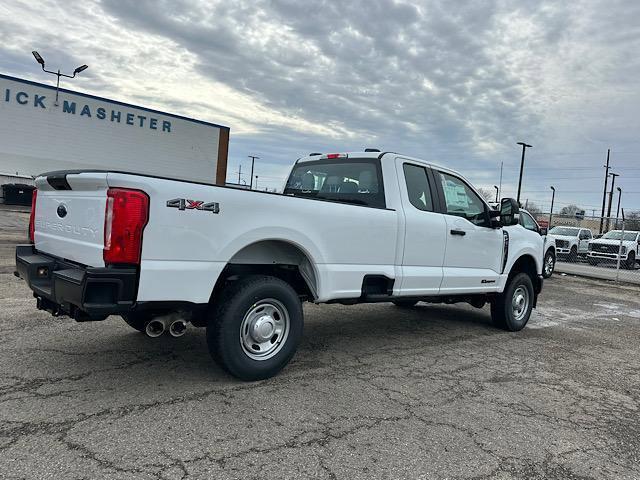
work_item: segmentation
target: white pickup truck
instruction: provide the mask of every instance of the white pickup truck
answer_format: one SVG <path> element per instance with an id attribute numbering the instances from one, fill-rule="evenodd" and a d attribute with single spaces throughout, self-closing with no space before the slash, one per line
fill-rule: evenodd
<path id="1" fill-rule="evenodd" d="M 101 320 L 112 314 L 121 315 L 129 325 L 154 337 L 166 330 L 178 337 L 189 323 L 207 327 L 208 347 L 213 358 L 232 375 L 249 381 L 274 376 L 293 357 L 303 331 L 302 302 L 355 304 L 365 302 L 391 302 L 406 308 L 420 302 L 467 302 L 479 308 L 489 302 L 494 323 L 513 332 L 525 327 L 542 287 L 542 237 L 518 225 L 518 207 L 514 199 L 504 199 L 498 211 L 491 210 L 472 186 L 458 172 L 395 153 L 365 152 L 311 155 L 296 161 L 282 195 L 111 171 L 71 171 L 43 174 L 37 178 L 30 227 L 31 244 L 16 247 L 16 274 L 27 281 L 37 300 L 37 307 L 81 321 Z"/>
<path id="2" fill-rule="evenodd" d="M 597 265 L 600 263 L 620 262 L 621 267 L 634 270 L 637 262 L 640 258 L 640 232 L 636 231 L 631 231 L 611 230 L 599 239 L 593 240 L 589 243 L 587 259 L 591 265 Z"/>

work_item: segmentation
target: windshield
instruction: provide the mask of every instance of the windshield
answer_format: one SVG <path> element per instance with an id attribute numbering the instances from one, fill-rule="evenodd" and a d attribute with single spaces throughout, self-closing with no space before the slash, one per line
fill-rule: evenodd
<path id="1" fill-rule="evenodd" d="M 284 191 L 285 195 L 299 196 L 381 208 L 385 208 L 385 199 L 381 179 L 379 163 L 377 159 L 354 159 L 322 160 L 297 164 L 292 171 Z"/>
<path id="2" fill-rule="evenodd" d="M 578 236 L 579 229 L 577 228 L 565 227 L 553 227 L 549 233 L 554 235 L 567 236 Z"/>
<path id="3" fill-rule="evenodd" d="M 620 240 L 622 235 L 622 231 L 611 231 L 607 233 L 601 238 L 605 239 Z M 638 234 L 638 232 L 626 232 L 625 231 L 623 240 L 626 241 L 635 241 Z"/>

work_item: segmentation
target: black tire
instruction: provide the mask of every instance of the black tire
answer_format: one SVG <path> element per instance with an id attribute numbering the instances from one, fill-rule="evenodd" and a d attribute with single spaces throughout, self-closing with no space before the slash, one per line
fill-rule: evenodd
<path id="1" fill-rule="evenodd" d="M 543 277 L 546 279 L 551 277 L 555 269 L 556 257 L 554 252 L 550 248 L 545 255 L 544 259 L 543 268 Z M 550 268 L 548 267 L 549 263 L 550 261 Z"/>
<path id="2" fill-rule="evenodd" d="M 402 308 L 410 308 L 415 306 L 418 302 L 419 301 L 407 300 L 393 300 L 392 303 L 396 306 Z"/>
<path id="3" fill-rule="evenodd" d="M 576 262 L 578 257 L 577 248 L 576 246 L 573 246 L 570 251 L 569 255 L 568 256 L 568 261 L 574 263 Z"/>
<path id="4" fill-rule="evenodd" d="M 275 277 L 267 276 L 252 276 L 236 281 L 224 291 L 212 307 L 206 335 L 209 352 L 213 358 L 225 371 L 242 380 L 251 381 L 265 379 L 276 375 L 294 356 L 303 333 L 303 316 L 302 305 L 297 293 L 289 284 Z M 283 339 L 273 355 L 264 359 L 253 359 L 245 350 L 241 329 L 243 323 L 250 313 L 260 307 L 260 302 L 268 300 L 283 308 L 289 320 L 287 333 L 282 334 Z M 247 323 L 245 330 L 245 337 L 249 328 Z M 271 344 L 278 341 L 271 339 Z"/>
<path id="5" fill-rule="evenodd" d="M 511 277 L 503 293 L 497 296 L 491 303 L 491 314 L 493 323 L 498 327 L 512 332 L 521 330 L 527 323 L 530 317 L 534 300 L 534 292 L 532 280 L 527 273 L 519 273 Z M 522 288 L 526 290 L 528 297 L 528 301 L 523 311 L 524 313 L 520 318 L 516 318 L 512 304 L 514 298 L 514 294 Z"/>
<path id="6" fill-rule="evenodd" d="M 131 327 L 136 330 L 140 332 L 145 333 L 146 326 L 148 322 L 152 320 L 153 316 L 150 312 L 130 312 L 132 313 L 123 314 L 122 317 L 125 322 Z"/>
<path id="7" fill-rule="evenodd" d="M 627 259 L 625 263 L 625 268 L 627 269 L 634 270 L 636 262 L 635 253 L 634 251 L 629 251 Z"/>

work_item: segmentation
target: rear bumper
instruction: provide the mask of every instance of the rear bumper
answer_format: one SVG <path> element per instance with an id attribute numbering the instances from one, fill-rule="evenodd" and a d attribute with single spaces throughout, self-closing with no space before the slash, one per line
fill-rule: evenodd
<path id="1" fill-rule="evenodd" d="M 135 267 L 116 268 L 82 267 L 36 251 L 32 245 L 21 245 L 16 247 L 16 275 L 25 280 L 37 299 L 38 308 L 50 312 L 55 315 L 65 314 L 79 321 L 102 319 L 109 315 L 127 313 L 135 303 L 137 280 L 137 271 Z"/>

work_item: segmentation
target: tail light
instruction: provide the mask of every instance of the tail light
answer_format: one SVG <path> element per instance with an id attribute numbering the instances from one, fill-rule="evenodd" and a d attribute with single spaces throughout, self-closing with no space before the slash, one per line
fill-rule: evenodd
<path id="1" fill-rule="evenodd" d="M 103 256 L 105 264 L 140 264 L 143 231 L 148 221 L 149 199 L 146 193 L 136 190 L 117 188 L 109 188 L 107 192 L 107 201 L 105 215 Z"/>
<path id="2" fill-rule="evenodd" d="M 35 239 L 34 235 L 35 231 L 35 215 L 37 196 L 37 189 L 34 189 L 32 193 L 32 202 L 30 215 L 29 226 L 29 238 L 31 243 L 35 243 Z"/>

